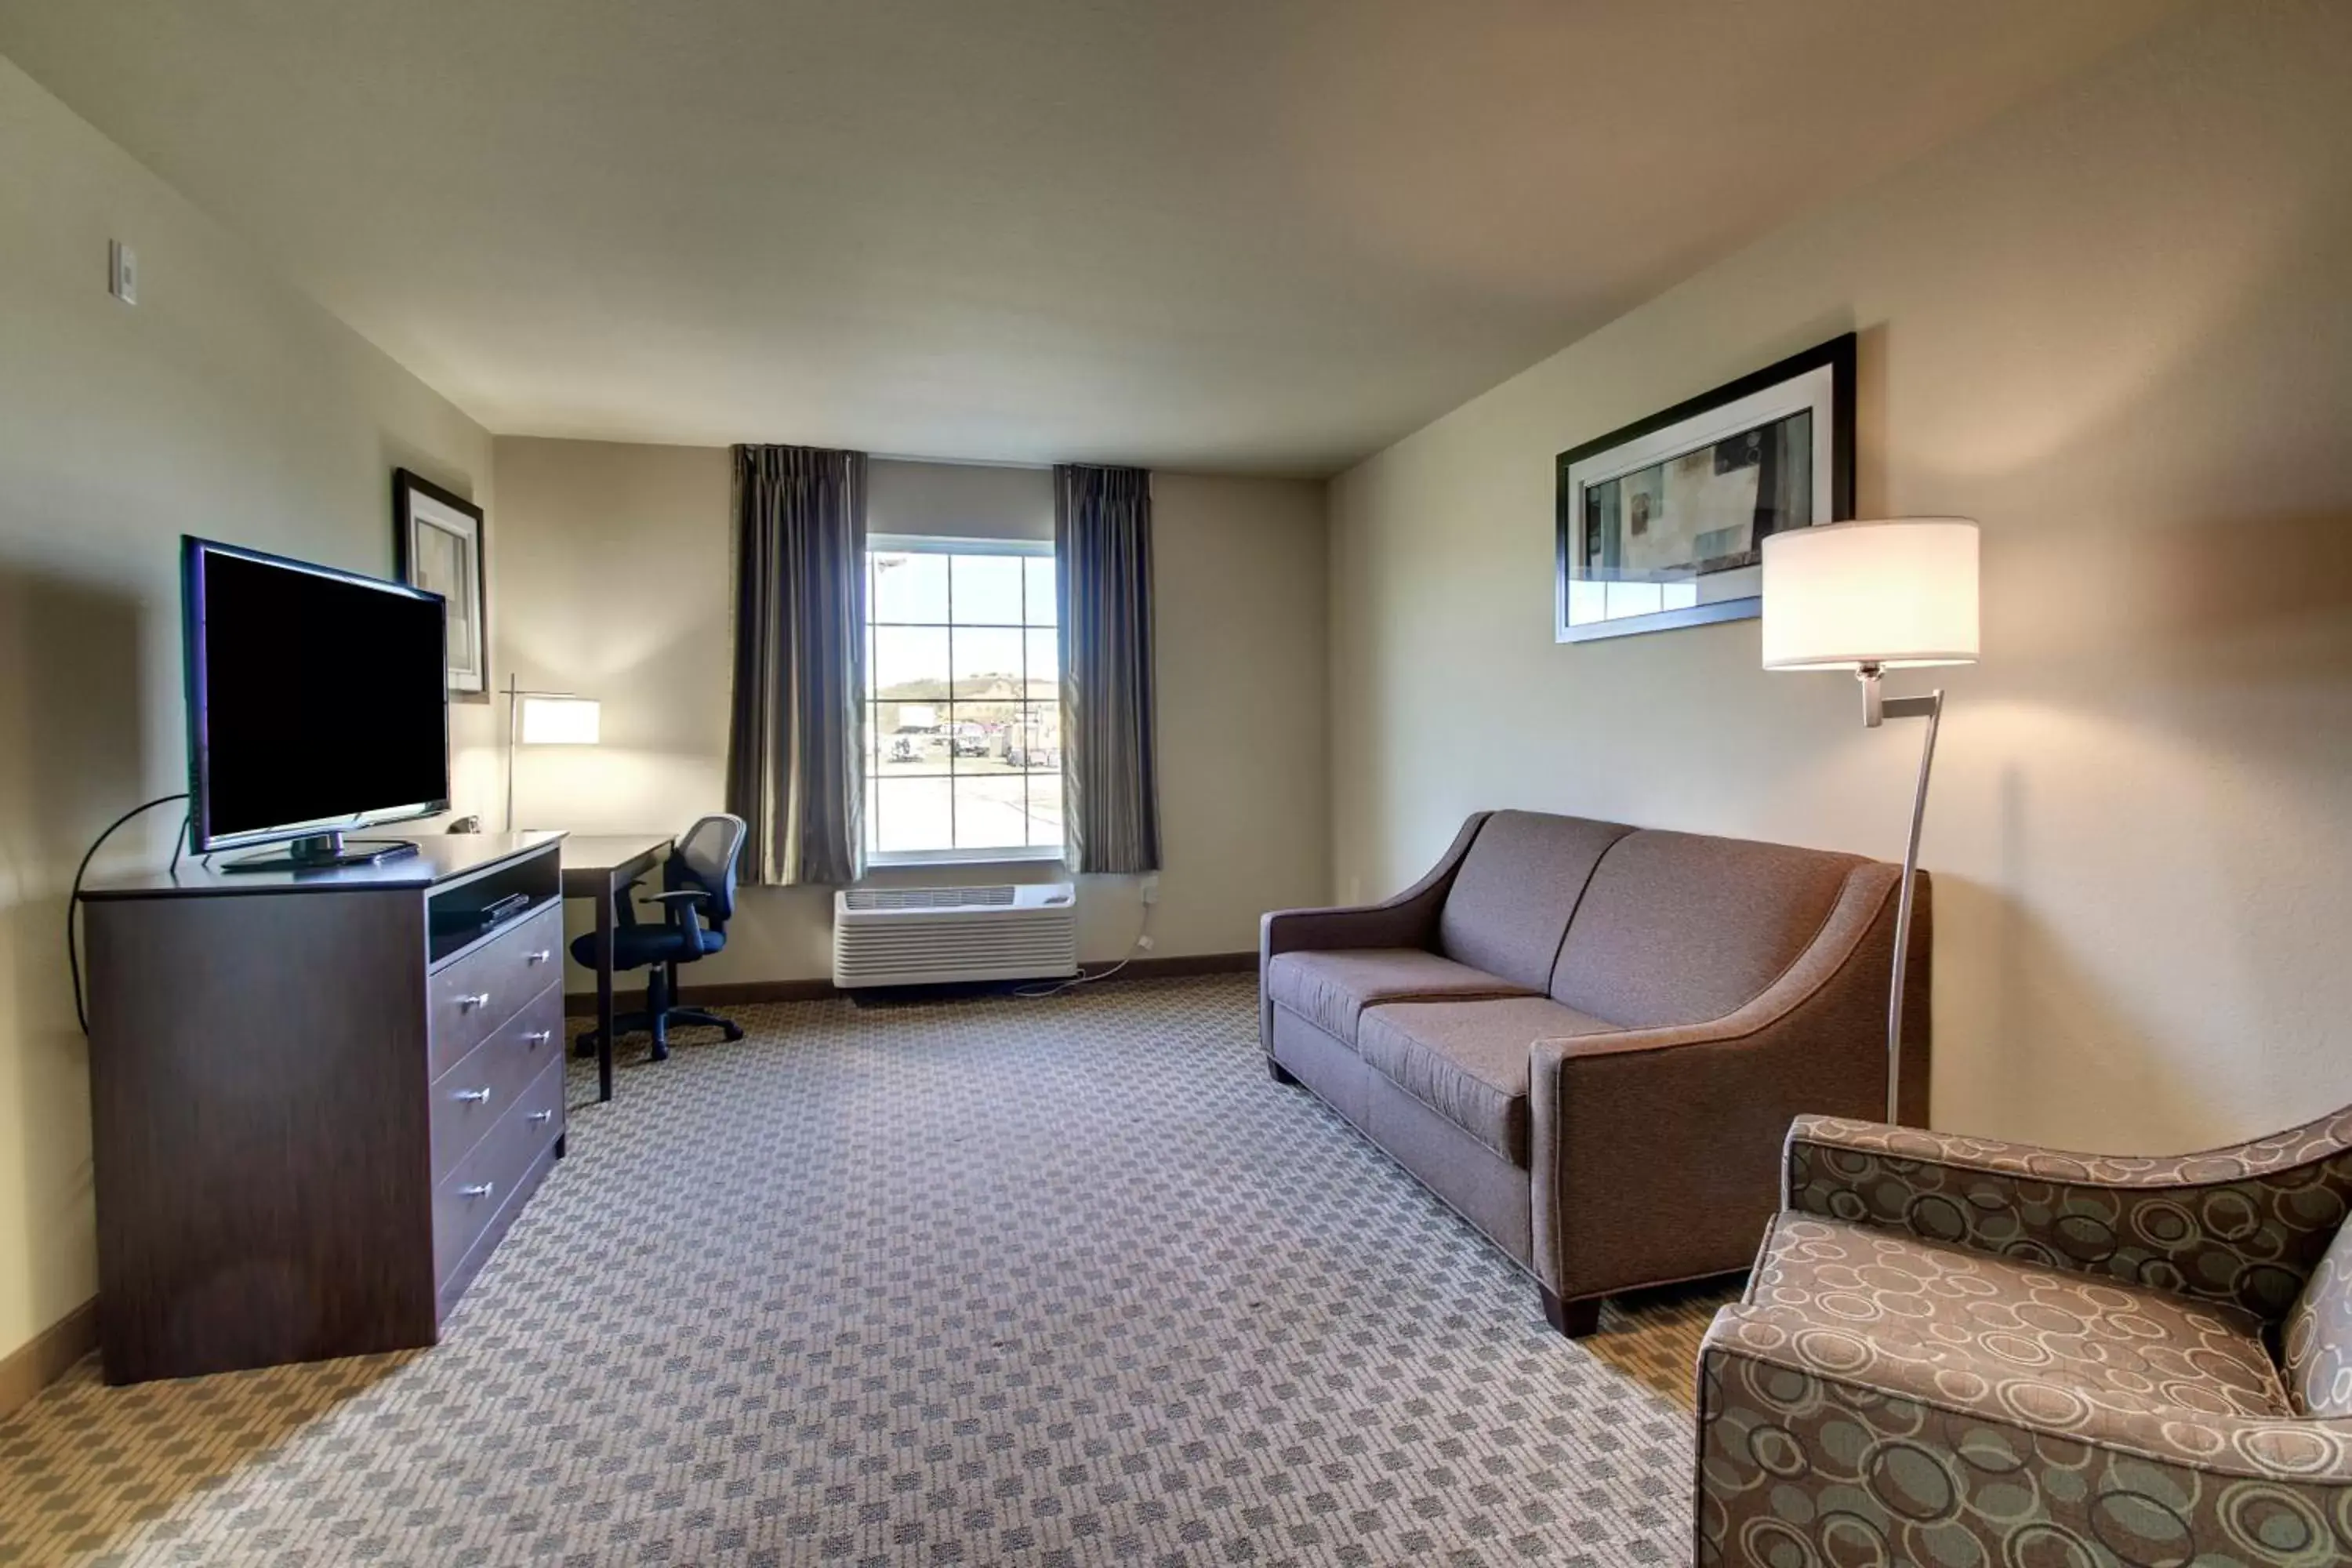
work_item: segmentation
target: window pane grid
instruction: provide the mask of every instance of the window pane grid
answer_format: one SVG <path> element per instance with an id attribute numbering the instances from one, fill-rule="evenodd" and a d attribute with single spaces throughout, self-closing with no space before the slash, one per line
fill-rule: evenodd
<path id="1" fill-rule="evenodd" d="M 867 604 L 880 607 L 889 591 L 896 614 L 868 617 L 867 847 L 880 853 L 1043 847 L 1060 846 L 1057 634 L 1050 556 L 910 549 L 896 542 L 868 552 Z M 885 571 L 909 567 L 927 563 L 885 589 Z"/>

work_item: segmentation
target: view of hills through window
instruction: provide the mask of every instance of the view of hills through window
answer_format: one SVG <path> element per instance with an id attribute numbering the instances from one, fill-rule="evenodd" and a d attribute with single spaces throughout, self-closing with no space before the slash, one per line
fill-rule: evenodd
<path id="1" fill-rule="evenodd" d="M 1055 565 L 1049 545 L 942 540 L 894 542 L 869 550 L 866 839 L 868 851 L 885 855 L 1059 847 L 1064 839 Z"/>

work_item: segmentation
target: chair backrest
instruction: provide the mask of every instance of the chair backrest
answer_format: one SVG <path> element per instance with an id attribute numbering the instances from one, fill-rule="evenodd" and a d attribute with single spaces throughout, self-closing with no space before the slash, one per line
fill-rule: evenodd
<path id="1" fill-rule="evenodd" d="M 1547 986 L 1562 937 L 1596 865 L 1612 843 L 1633 830 L 1623 826 L 1563 816 L 1505 810 L 1487 817 L 1463 859 L 1439 918 L 1439 949 L 1453 959 L 1532 990 Z"/>
<path id="2" fill-rule="evenodd" d="M 705 892 L 709 898 L 698 912 L 707 923 L 720 930 L 731 916 L 735 900 L 736 869 L 748 826 L 737 816 L 719 814 L 701 817 L 677 841 L 674 852 L 665 864 L 665 884 L 672 888 L 689 887 Z"/>

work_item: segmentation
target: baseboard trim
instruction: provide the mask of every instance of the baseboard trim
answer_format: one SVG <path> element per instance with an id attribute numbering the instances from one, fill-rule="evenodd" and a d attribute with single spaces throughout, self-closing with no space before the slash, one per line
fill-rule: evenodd
<path id="1" fill-rule="evenodd" d="M 1177 978 L 1201 975 L 1256 972 L 1260 955 L 1255 951 L 1243 952 L 1139 958 L 1129 962 L 1120 973 L 1143 978 Z M 1090 974 L 1100 973 L 1116 966 L 1112 963 L 1084 964 L 1081 970 Z"/>
<path id="2" fill-rule="evenodd" d="M 680 1005 L 715 1008 L 766 1003 L 824 1000 L 841 994 L 828 980 L 792 980 L 680 986 Z M 1259 954 L 1246 952 L 1138 958 L 1128 963 L 1120 974 L 1140 978 L 1173 978 L 1256 971 Z M 566 1016 L 579 1017 L 594 1016 L 597 1003 L 593 993 L 566 993 Z M 643 1008 L 646 993 L 640 988 L 614 992 L 614 1005 L 623 1012 Z M 1081 964 L 1082 973 L 1099 974 L 1115 967 L 1112 962 Z"/>
<path id="3" fill-rule="evenodd" d="M 719 1007 L 763 1003 L 824 1000 L 838 994 L 829 980 L 802 980 L 685 985 L 679 987 L 679 1005 L 689 1006 Z M 593 1016 L 597 1011 L 594 993 L 566 993 L 565 1010 L 569 1016 Z M 643 1009 L 646 994 L 642 988 L 614 992 L 614 1006 L 623 1012 Z"/>
<path id="4" fill-rule="evenodd" d="M 0 1360 L 0 1420 L 5 1420 L 31 1401 L 99 1345 L 98 1302 L 93 1297 L 19 1349 Z"/>

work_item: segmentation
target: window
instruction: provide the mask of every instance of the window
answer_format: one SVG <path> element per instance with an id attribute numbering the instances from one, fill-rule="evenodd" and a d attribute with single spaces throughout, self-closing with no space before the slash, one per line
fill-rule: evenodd
<path id="1" fill-rule="evenodd" d="M 866 848 L 876 859 L 1057 854 L 1062 845 L 1062 787 L 1055 563 L 1050 543 L 877 536 L 868 542 Z"/>

